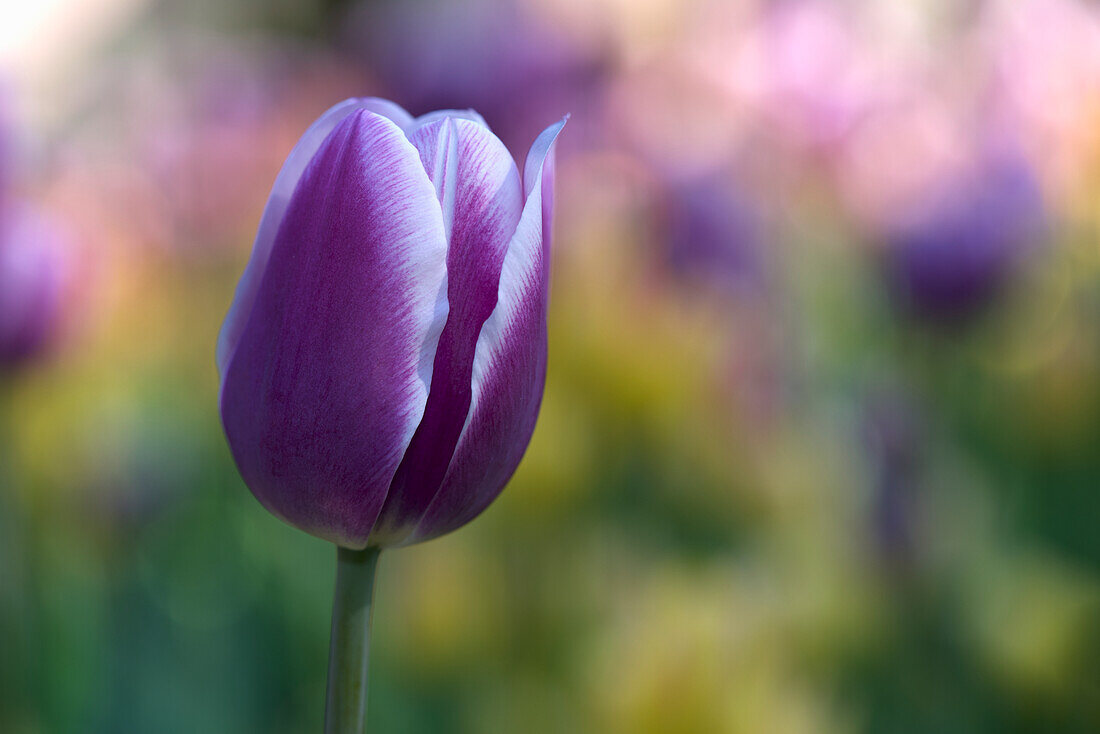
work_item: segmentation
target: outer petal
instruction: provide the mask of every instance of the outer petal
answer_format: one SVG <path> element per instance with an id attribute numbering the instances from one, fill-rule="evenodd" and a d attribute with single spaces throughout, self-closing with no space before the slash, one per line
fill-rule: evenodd
<path id="1" fill-rule="evenodd" d="M 379 98 L 352 98 L 339 103 L 328 110 L 308 128 L 289 155 L 276 179 L 264 210 L 250 259 L 237 287 L 234 300 L 223 324 L 217 343 L 216 360 L 219 372 L 223 379 L 230 359 L 243 331 L 251 310 L 279 228 L 299 180 L 321 145 L 334 128 L 351 113 L 365 109 L 392 120 L 398 127 L 405 129 L 414 123 L 412 116 L 395 103 Z"/>
<path id="2" fill-rule="evenodd" d="M 472 520 L 494 500 L 516 469 L 533 432 L 545 382 L 547 349 L 546 317 L 549 280 L 550 231 L 553 208 L 554 143 L 565 124 L 564 119 L 542 133 L 531 148 L 525 166 L 525 187 L 527 198 L 519 226 L 509 246 L 499 284 L 499 301 L 479 336 L 472 373 L 473 400 L 463 431 L 442 485 L 408 543 L 425 540 L 451 531 Z"/>
<path id="3" fill-rule="evenodd" d="M 508 245 L 517 227 L 524 204 L 519 173 L 509 152 L 487 128 L 472 120 L 441 117 L 411 131 L 410 138 L 420 151 L 423 165 L 435 185 L 450 237 L 447 265 L 450 312 L 436 355 L 432 385 L 423 419 L 394 478 L 390 493 L 371 539 L 371 544 L 392 545 L 400 543 L 415 527 L 440 487 L 466 418 L 472 397 L 471 375 L 478 335 L 497 302 L 500 274 Z"/>
<path id="4" fill-rule="evenodd" d="M 233 454 L 247 485 L 269 510 L 303 530 L 348 547 L 364 547 L 391 480 L 425 407 L 436 343 L 446 316 L 446 238 L 439 204 L 416 149 L 392 121 L 360 109 L 339 122 L 308 165 L 288 205 L 255 294 L 255 302 L 227 368 L 222 389 L 222 417 Z"/>

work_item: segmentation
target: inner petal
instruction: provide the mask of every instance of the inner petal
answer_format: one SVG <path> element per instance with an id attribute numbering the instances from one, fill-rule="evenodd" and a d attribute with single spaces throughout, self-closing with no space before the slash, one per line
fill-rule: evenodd
<path id="1" fill-rule="evenodd" d="M 447 260 L 449 315 L 436 351 L 431 388 L 424 416 L 392 481 L 388 498 L 372 534 L 372 543 L 396 544 L 413 531 L 441 485 L 470 406 L 472 365 L 479 332 L 496 305 L 500 275 L 507 246 L 518 224 L 523 205 L 522 186 L 517 167 L 504 145 L 482 125 L 471 120 L 446 117 L 430 121 L 410 132 L 410 139 L 420 152 L 422 162 L 435 188 L 448 225 L 449 245 Z"/>

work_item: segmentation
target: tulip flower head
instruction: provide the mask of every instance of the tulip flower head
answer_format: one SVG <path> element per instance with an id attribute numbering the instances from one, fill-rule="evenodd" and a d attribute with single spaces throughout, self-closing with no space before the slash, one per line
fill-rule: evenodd
<path id="1" fill-rule="evenodd" d="M 23 202 L 0 202 L 0 369 L 12 369 L 20 367 L 50 351 L 62 329 L 65 313 L 65 303 L 70 281 L 69 238 L 67 231 L 46 214 Z"/>
<path id="2" fill-rule="evenodd" d="M 984 161 L 973 174 L 946 179 L 924 199 L 918 201 L 885 233 L 887 275 L 895 296 L 907 309 L 928 320 L 943 324 L 965 322 L 983 311 L 1007 283 L 1030 250 L 1042 239 L 1044 214 L 1041 194 L 1033 173 L 1019 158 L 996 156 Z"/>
<path id="3" fill-rule="evenodd" d="M 72 255 L 70 233 L 59 220 L 29 202 L 12 195 L 14 160 L 16 156 L 15 137 L 8 108 L 11 101 L 0 83 L 0 371 L 18 369 L 49 352 L 64 329 L 66 303 L 72 283 Z"/>
<path id="4" fill-rule="evenodd" d="M 547 349 L 546 323 L 554 142 L 565 120 L 543 131 L 529 151 L 522 177 L 508 150 L 473 111 L 441 111 L 415 118 L 391 102 L 370 98 L 346 100 L 323 114 L 295 146 L 274 183 L 250 259 L 219 337 L 217 358 L 221 379 L 221 413 L 229 445 L 245 483 L 266 508 L 292 525 L 349 549 L 403 545 L 442 535 L 472 520 L 497 496 L 518 465 L 533 432 L 545 380 Z"/>
<path id="5" fill-rule="evenodd" d="M 750 200 L 725 182 L 722 176 L 709 175 L 672 183 L 668 188 L 667 206 L 669 214 L 666 241 L 668 263 L 673 270 L 694 280 L 711 283 L 725 290 L 749 294 L 763 288 L 766 279 L 761 218 Z"/>
<path id="6" fill-rule="evenodd" d="M 469 0 L 459 3 L 415 2 L 400 0 L 396 2 L 359 3 L 342 25 L 346 50 L 352 58 L 358 58 L 388 89 L 399 90 L 405 102 L 426 109 L 471 105 L 493 120 L 496 134 L 509 146 L 525 145 L 553 111 L 562 107 L 592 106 L 599 95 L 606 63 L 599 50 L 570 36 L 513 0 Z M 571 131 L 571 141 L 575 143 L 578 130 Z"/>

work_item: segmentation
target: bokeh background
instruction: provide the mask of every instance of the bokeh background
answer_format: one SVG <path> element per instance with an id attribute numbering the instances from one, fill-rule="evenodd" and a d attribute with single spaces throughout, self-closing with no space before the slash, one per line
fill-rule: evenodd
<path id="1" fill-rule="evenodd" d="M 321 730 L 334 549 L 279 522 L 255 501 L 238 478 L 219 426 L 214 344 L 276 171 L 297 137 L 322 110 L 347 96 L 385 95 L 417 113 L 449 106 L 477 108 L 520 159 L 538 131 L 571 111 L 560 146 L 549 380 L 530 451 L 504 495 L 474 523 L 443 539 L 381 557 L 368 729 L 388 734 L 502 732 L 587 734 L 1100 732 L 1100 4 L 1083 0 L 476 0 L 472 2 L 295 0 L 54 0 L 4 5 L 0 41 L 0 733 L 304 732 Z"/>

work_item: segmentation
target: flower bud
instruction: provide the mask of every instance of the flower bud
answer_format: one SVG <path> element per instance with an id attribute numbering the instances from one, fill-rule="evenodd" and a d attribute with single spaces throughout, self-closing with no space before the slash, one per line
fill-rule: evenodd
<path id="1" fill-rule="evenodd" d="M 984 161 L 973 174 L 946 178 L 926 197 L 913 203 L 902 217 L 898 217 L 884 234 L 886 246 L 886 271 L 893 293 L 902 306 L 921 318 L 944 325 L 964 323 L 981 313 L 1011 279 L 1023 259 L 1043 237 L 1044 210 L 1038 184 L 1030 169 L 1020 160 L 1009 157 L 995 157 Z"/>
<path id="2" fill-rule="evenodd" d="M 353 99 L 333 107 L 314 123 L 291 153 L 273 186 L 253 250 L 218 341 L 222 419 L 230 447 L 246 484 L 267 509 L 294 526 L 348 548 L 403 545 L 441 535 L 474 519 L 499 493 L 521 459 L 533 431 L 545 379 L 547 342 L 546 323 L 554 142 L 565 120 L 543 131 L 529 153 L 522 178 L 510 154 L 475 112 L 441 111 L 414 119 L 395 104 L 379 99 Z"/>
<path id="3" fill-rule="evenodd" d="M 0 322 L 0 368 L 16 368 L 48 351 L 54 345 L 64 320 L 67 285 L 70 280 L 70 263 L 68 255 L 68 235 L 60 225 L 43 213 L 22 202 L 0 202 Z"/>

